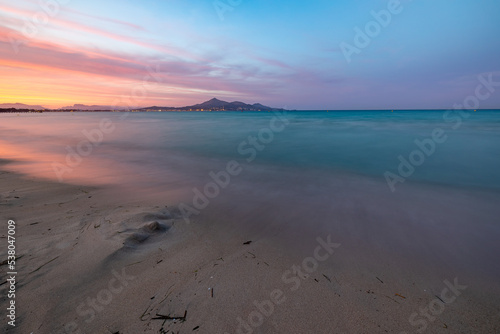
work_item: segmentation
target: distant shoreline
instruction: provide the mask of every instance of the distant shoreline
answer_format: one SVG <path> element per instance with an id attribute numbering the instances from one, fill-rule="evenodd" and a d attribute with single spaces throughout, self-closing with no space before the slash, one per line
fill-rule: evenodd
<path id="1" fill-rule="evenodd" d="M 4 109 L 0 108 L 0 113 L 71 113 L 75 112 L 82 113 L 115 112 L 122 113 L 128 112 L 141 113 L 164 113 L 177 112 L 196 113 L 219 112 L 261 112 L 263 113 L 280 111 L 293 112 L 401 112 L 412 111 L 435 112 L 435 111 L 440 112 L 449 110 L 451 109 L 393 109 L 395 110 L 387 109 L 372 109 L 368 110 L 360 109 L 340 109 L 318 110 L 290 110 L 286 109 L 266 110 L 185 110 L 181 109 L 167 110 L 145 110 L 141 109 L 121 110 L 70 110 L 48 109 L 41 110 L 37 109 L 24 109 L 6 108 Z M 492 109 L 475 109 L 478 111 L 500 111 L 500 108 Z M 476 111 L 472 109 L 462 109 L 465 110 Z"/>

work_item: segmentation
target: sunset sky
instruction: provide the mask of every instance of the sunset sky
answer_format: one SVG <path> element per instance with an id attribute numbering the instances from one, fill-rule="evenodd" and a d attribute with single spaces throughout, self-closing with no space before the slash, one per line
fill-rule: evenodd
<path id="1" fill-rule="evenodd" d="M 365 25 L 374 19 L 371 13 L 387 9 L 390 0 L 351 0 L 278 1 L 250 0 L 234 1 L 222 0 L 105 1 L 85 0 L 0 0 L 0 103 L 20 103 L 41 105 L 52 108 L 80 104 L 147 106 L 182 106 L 198 103 L 214 97 L 229 101 L 258 102 L 276 107 L 303 109 L 360 109 L 449 108 L 473 94 L 478 82 L 477 75 L 492 73 L 495 81 L 500 82 L 500 0 L 401 0 L 398 14 L 392 14 L 388 24 L 372 37 L 369 45 L 361 48 L 347 61 L 339 45 L 344 42 L 354 46 L 355 28 L 365 29 Z M 498 91 L 481 104 L 480 108 L 500 108 L 500 85 Z"/>

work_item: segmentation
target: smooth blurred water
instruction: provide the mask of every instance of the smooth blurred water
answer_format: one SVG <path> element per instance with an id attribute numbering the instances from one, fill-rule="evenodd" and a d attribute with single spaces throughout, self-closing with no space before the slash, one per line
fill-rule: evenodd
<path id="1" fill-rule="evenodd" d="M 114 131 L 104 135 L 102 144 L 93 148 L 90 156 L 82 156 L 82 163 L 63 175 L 63 181 L 102 183 L 127 181 L 131 174 L 162 178 L 169 174 L 204 173 L 219 163 L 222 169 L 225 161 L 236 160 L 246 165 L 249 153 L 241 155 L 238 151 L 238 146 L 250 136 L 257 136 L 262 129 L 269 128 L 273 113 L 251 112 L 215 112 L 211 113 L 132 113 L 127 116 L 115 113 L 57 113 L 0 115 L 0 150 L 2 158 L 24 161 L 16 166 L 23 172 L 57 180 L 52 164 L 55 160 L 64 164 L 68 146 L 75 150 L 78 144 L 87 139 L 81 131 L 99 129 L 99 123 L 104 117 L 112 120 Z M 446 132 L 447 141 L 436 145 L 435 153 L 425 157 L 424 164 L 415 167 L 415 171 L 404 184 L 397 184 L 397 189 L 410 183 L 425 182 L 461 187 L 470 186 L 500 190 L 500 111 L 488 111 L 472 112 L 455 130 L 457 113 L 450 114 L 445 121 L 445 111 L 362 111 L 308 112 L 288 112 L 289 122 L 282 132 L 274 132 L 274 137 L 257 156 L 251 165 L 288 170 L 299 170 L 311 173 L 318 171 L 329 173 L 354 173 L 384 180 L 384 171 L 397 172 L 400 155 L 407 159 L 417 147 L 414 141 L 430 138 L 433 130 L 439 128 Z"/>
<path id="2" fill-rule="evenodd" d="M 108 119 L 113 129 L 104 134 L 100 143 L 62 174 L 63 183 L 108 185 L 121 189 L 120 194 L 139 199 L 150 198 L 159 204 L 175 206 L 179 203 L 194 206 L 196 190 L 203 192 L 212 179 L 209 172 L 225 171 L 228 161 L 237 161 L 243 170 L 196 215 L 189 218 L 210 223 L 226 222 L 228 228 L 236 228 L 247 235 L 279 235 L 287 250 L 308 250 L 317 237 L 331 234 L 341 244 L 345 263 L 392 266 L 395 262 L 402 271 L 423 272 L 429 269 L 437 281 L 460 274 L 478 286 L 494 286 L 500 277 L 500 265 L 498 261 L 500 229 L 500 111 L 474 111 L 457 127 L 458 113 L 447 114 L 443 111 L 369 111 L 305 112 L 289 112 L 284 123 L 277 120 L 274 113 L 227 112 L 207 113 L 76 113 L 0 114 L 0 158 L 9 162 L 1 168 L 56 181 L 60 180 L 53 165 L 68 166 L 68 154 L 89 143 L 83 131 L 96 131 L 104 119 Z M 407 158 L 417 147 L 414 141 L 428 138 L 439 127 L 447 136 L 404 183 L 396 183 L 396 192 L 391 192 L 384 176 L 384 172 L 398 173 L 399 155 Z M 253 161 L 247 161 L 251 154 L 250 137 L 258 137 L 260 132 L 263 137 Z M 277 131 L 270 134 L 272 125 Z"/>

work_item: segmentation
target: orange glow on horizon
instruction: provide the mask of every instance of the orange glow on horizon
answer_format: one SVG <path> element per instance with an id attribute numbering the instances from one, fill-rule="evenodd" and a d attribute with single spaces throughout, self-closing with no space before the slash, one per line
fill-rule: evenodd
<path id="1" fill-rule="evenodd" d="M 8 9 L 5 24 L 0 24 L 0 103 L 10 104 L 19 103 L 30 105 L 38 105 L 53 109 L 72 106 L 76 104 L 129 107 L 146 107 L 155 105 L 177 107 L 198 103 L 212 97 L 231 98 L 244 100 L 246 93 L 238 93 L 237 85 L 247 86 L 247 72 L 232 72 L 213 65 L 210 60 L 191 51 L 166 43 L 156 43 L 152 40 L 136 38 L 135 34 L 117 33 L 101 28 L 91 26 L 86 22 L 75 22 L 59 17 L 52 17 L 49 24 L 38 27 L 44 32 L 28 38 L 10 24 L 31 13 L 24 9 Z M 45 34 L 49 29 L 77 33 L 75 39 L 65 38 L 51 39 L 50 33 Z M 101 42 L 110 41 L 104 47 L 97 44 L 82 45 L 79 39 L 92 38 L 97 36 Z M 17 49 L 12 47 L 13 38 L 23 40 Z M 134 32 L 141 31 L 135 27 Z"/>

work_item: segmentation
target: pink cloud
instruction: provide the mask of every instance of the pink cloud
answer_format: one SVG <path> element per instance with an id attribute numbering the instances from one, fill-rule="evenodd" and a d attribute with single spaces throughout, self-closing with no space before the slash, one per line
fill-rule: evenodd
<path id="1" fill-rule="evenodd" d="M 92 80 L 109 82 L 108 88 L 87 90 L 94 95 L 98 90 L 100 99 L 110 99 L 101 103 L 110 104 L 115 97 L 129 92 L 128 86 L 132 83 L 140 84 L 156 67 L 160 70 L 154 75 L 162 81 L 148 95 L 148 100 L 142 104 L 150 105 L 156 102 L 177 101 L 191 102 L 195 99 L 217 96 L 221 98 L 250 100 L 259 99 L 255 102 L 266 102 L 274 99 L 281 100 L 283 95 L 290 94 L 300 82 L 307 81 L 310 88 L 319 87 L 324 78 L 314 72 L 292 67 L 281 60 L 271 59 L 245 51 L 240 56 L 240 61 L 231 60 L 230 65 L 225 64 L 227 56 L 223 48 L 219 48 L 208 56 L 200 56 L 179 48 L 161 45 L 114 33 L 79 23 L 55 17 L 50 19 L 49 24 L 71 32 L 91 34 L 105 39 L 131 44 L 143 49 L 158 51 L 147 56 L 138 57 L 132 53 L 122 53 L 112 50 L 103 50 L 75 45 L 66 45 L 42 39 L 46 34 L 29 39 L 21 35 L 19 31 L 0 25 L 0 64 L 17 69 L 21 74 L 23 69 L 44 73 L 50 78 L 74 78 L 73 92 L 83 88 L 82 80 L 88 85 L 92 85 Z M 9 40 L 13 35 L 22 38 L 26 43 L 18 54 L 14 53 Z M 28 17 L 34 13 L 24 10 L 9 8 L 9 12 L 18 16 Z M 141 28 L 130 27 L 140 33 Z M 2 73 L 1 83 L 7 79 Z M 60 87 L 61 92 L 70 88 Z M 126 21 L 118 24 L 127 25 Z"/>

